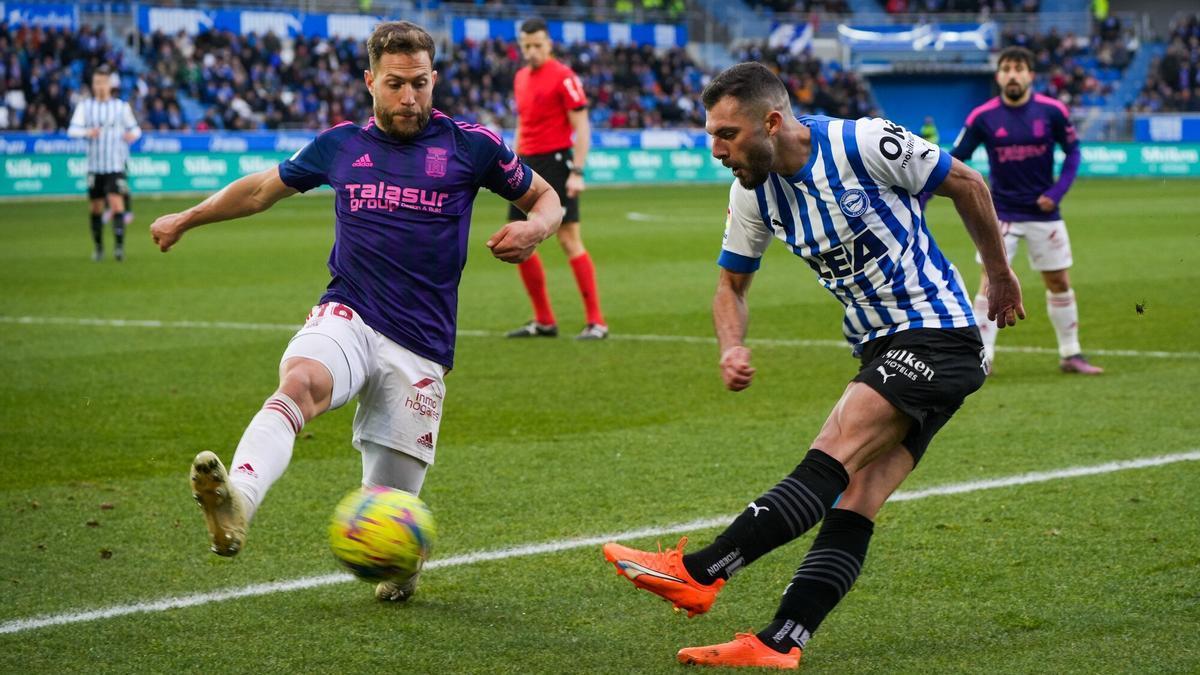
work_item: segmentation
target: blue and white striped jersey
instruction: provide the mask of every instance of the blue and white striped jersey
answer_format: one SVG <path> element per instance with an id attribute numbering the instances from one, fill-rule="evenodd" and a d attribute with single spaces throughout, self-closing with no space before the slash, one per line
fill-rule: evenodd
<path id="1" fill-rule="evenodd" d="M 126 133 L 133 133 L 140 138 L 141 132 L 131 108 L 127 102 L 113 98 L 103 102 L 90 98 L 79 103 L 72 116 L 68 130 L 69 137 L 88 139 L 87 161 L 89 173 L 123 173 L 129 154 L 129 144 L 124 137 Z M 100 135 L 94 138 L 88 136 L 89 129 L 100 128 Z"/>
<path id="2" fill-rule="evenodd" d="M 819 282 L 845 305 L 843 332 L 850 344 L 862 344 L 874 338 L 916 328 L 961 328 L 975 325 L 971 306 L 959 271 L 943 256 L 928 230 L 916 194 L 935 189 L 946 177 L 952 164 L 950 155 L 900 126 L 883 119 L 865 118 L 855 121 L 819 116 L 804 116 L 798 119 L 812 131 L 812 152 L 807 164 L 793 177 L 771 173 L 765 183 L 752 191 L 733 181 L 720 266 L 735 273 L 754 273 L 770 240 L 777 237 L 816 271 Z"/>

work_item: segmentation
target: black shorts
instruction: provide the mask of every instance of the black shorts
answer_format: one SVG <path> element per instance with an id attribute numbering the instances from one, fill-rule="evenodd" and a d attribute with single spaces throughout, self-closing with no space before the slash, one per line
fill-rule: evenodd
<path id="1" fill-rule="evenodd" d="M 950 419 L 968 395 L 979 389 L 986 379 L 983 364 L 983 347 L 978 329 L 971 327 L 955 329 L 912 329 L 872 340 L 862 346 L 861 369 L 852 381 L 865 383 L 877 391 L 902 412 L 912 418 L 913 424 L 902 443 L 913 456 L 914 463 L 919 462 L 932 438 Z"/>
<path id="2" fill-rule="evenodd" d="M 569 148 L 561 151 L 520 157 L 523 161 L 539 175 L 548 182 L 558 195 L 565 209 L 563 223 L 576 223 L 580 221 L 579 197 L 568 198 L 566 184 L 573 166 L 573 150 Z M 524 220 L 526 215 L 514 206 L 509 207 L 509 221 Z"/>
<path id="3" fill-rule="evenodd" d="M 129 191 L 125 172 L 115 173 L 89 173 L 87 179 L 89 199 L 102 199 L 111 194 L 122 194 Z"/>

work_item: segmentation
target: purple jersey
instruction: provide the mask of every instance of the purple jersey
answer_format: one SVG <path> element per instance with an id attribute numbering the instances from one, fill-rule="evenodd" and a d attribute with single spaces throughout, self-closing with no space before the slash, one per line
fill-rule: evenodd
<path id="1" fill-rule="evenodd" d="M 532 184 L 532 172 L 495 133 L 482 127 L 460 123 L 434 109 L 429 125 L 414 139 L 402 142 L 388 136 L 371 121 L 364 128 L 345 123 L 327 130 L 279 166 L 283 183 L 302 192 L 328 183 L 335 191 L 335 238 L 328 264 L 332 279 L 320 302 L 341 302 L 358 312 L 367 325 L 414 353 L 449 367 L 453 364 L 459 279 L 467 257 L 468 235 L 474 199 L 481 185 L 512 202 L 525 194 Z"/>
<path id="2" fill-rule="evenodd" d="M 1059 203 L 1075 178 L 1080 159 L 1079 145 L 1065 105 L 1053 98 L 1035 93 L 1026 104 L 1014 107 L 1004 104 L 998 96 L 974 109 L 968 117 L 951 153 L 956 158 L 966 161 L 981 143 L 985 145 L 989 160 L 991 189 L 999 220 L 1011 222 L 1060 220 L 1058 208 L 1049 213 L 1041 211 L 1037 204 L 1038 197 L 1045 195 Z M 1054 147 L 1056 143 L 1062 147 L 1066 154 L 1060 177 L 1054 181 Z"/>

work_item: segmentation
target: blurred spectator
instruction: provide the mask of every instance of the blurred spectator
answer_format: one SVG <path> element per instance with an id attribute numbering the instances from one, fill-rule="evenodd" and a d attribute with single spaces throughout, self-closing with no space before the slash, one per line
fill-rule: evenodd
<path id="1" fill-rule="evenodd" d="M 1200 112 L 1200 14 L 1182 17 L 1173 24 L 1165 54 L 1152 64 L 1145 83 L 1137 98 L 1130 107 L 1134 112 Z"/>
<path id="2" fill-rule="evenodd" d="M 807 54 L 793 54 L 785 48 L 772 48 L 760 43 L 753 43 L 735 52 L 735 59 L 739 61 L 758 61 L 766 64 L 776 71 L 789 91 L 797 114 L 815 113 L 853 119 L 865 116 L 879 116 L 879 111 L 875 109 L 865 85 L 856 74 L 843 70 L 839 64 L 832 62 L 824 64 L 818 59 Z"/>
<path id="3" fill-rule="evenodd" d="M 12 25 L 0 20 L 0 85 L 3 89 L 5 128 L 46 131 L 66 128 L 74 104 L 89 93 L 87 87 L 92 71 L 103 62 L 117 70 L 122 70 L 122 53 L 111 44 L 101 28 L 85 26 L 74 32 L 64 29 Z"/>

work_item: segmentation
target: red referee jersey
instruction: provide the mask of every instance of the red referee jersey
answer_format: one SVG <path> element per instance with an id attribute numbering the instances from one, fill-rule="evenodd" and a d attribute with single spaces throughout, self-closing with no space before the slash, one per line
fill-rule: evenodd
<path id="1" fill-rule="evenodd" d="M 537 70 L 525 65 L 515 75 L 514 86 L 519 122 L 518 152 L 524 156 L 554 152 L 572 147 L 572 130 L 567 113 L 586 107 L 588 103 L 579 78 L 568 66 L 554 59 L 549 59 Z"/>

